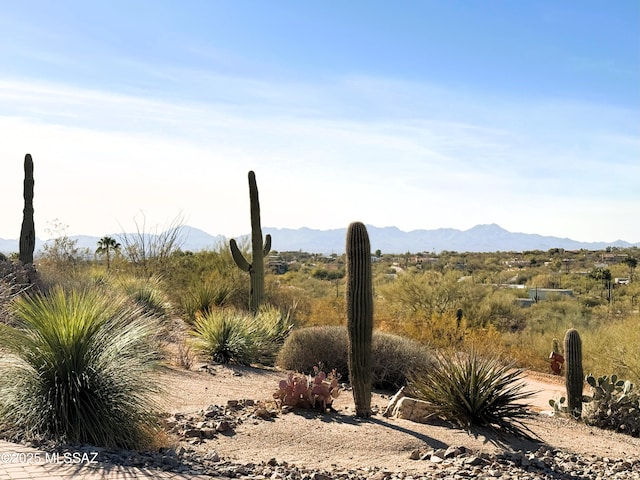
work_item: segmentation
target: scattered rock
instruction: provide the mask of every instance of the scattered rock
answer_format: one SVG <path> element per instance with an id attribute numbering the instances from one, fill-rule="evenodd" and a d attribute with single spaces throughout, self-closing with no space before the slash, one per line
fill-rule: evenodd
<path id="1" fill-rule="evenodd" d="M 241 400 L 229 400 L 226 406 L 210 405 L 205 409 L 198 412 L 188 413 L 178 412 L 165 418 L 161 423 L 168 432 L 176 434 L 185 441 L 191 444 L 197 444 L 207 440 L 215 439 L 218 433 L 232 434 L 238 425 L 249 419 L 258 420 L 270 420 L 279 415 L 277 411 L 266 404 L 247 399 Z"/>
<path id="2" fill-rule="evenodd" d="M 420 423 L 425 422 L 426 417 L 428 417 L 432 411 L 430 406 L 427 402 L 409 397 L 403 397 L 398 400 L 393 409 L 391 416 L 408 420 Z"/>
<path id="3" fill-rule="evenodd" d="M 583 456 L 557 449 L 542 447 L 536 451 L 504 451 L 498 454 L 476 453 L 462 446 L 451 446 L 445 449 L 432 449 L 426 446 L 411 452 L 410 457 L 420 463 L 413 472 L 396 472 L 376 467 L 348 469 L 335 466 L 329 471 L 311 466 L 299 466 L 272 458 L 262 463 L 240 463 L 221 459 L 215 450 L 201 452 L 189 446 L 180 446 L 174 449 L 165 448 L 152 452 L 142 452 L 101 449 L 101 464 L 123 465 L 144 468 L 152 473 L 153 469 L 187 474 L 227 478 L 287 480 L 388 480 L 469 479 L 474 478 L 512 480 L 565 479 L 640 480 L 640 461 L 637 457 L 621 459 L 592 456 Z M 45 450 L 63 452 L 94 451 L 94 446 L 75 446 L 62 447 L 39 445 Z M 203 441 L 197 437 L 192 440 Z M 191 415 L 184 415 L 187 420 Z"/>

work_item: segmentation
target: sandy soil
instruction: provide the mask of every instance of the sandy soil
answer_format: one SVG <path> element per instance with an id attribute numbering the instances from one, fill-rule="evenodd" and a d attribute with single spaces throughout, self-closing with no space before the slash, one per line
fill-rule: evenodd
<path id="1" fill-rule="evenodd" d="M 528 426 L 540 438 L 539 443 L 511 437 L 500 439 L 487 432 L 472 435 L 447 425 L 437 424 L 420 424 L 401 419 L 385 418 L 379 414 L 366 421 L 356 419 L 353 414 L 353 397 L 347 390 L 333 403 L 337 413 L 323 414 L 304 410 L 281 414 L 271 421 L 258 420 L 246 422 L 236 428 L 233 435 L 221 435 L 198 447 L 204 451 L 215 450 L 222 458 L 242 462 L 260 462 L 275 458 L 279 461 L 328 469 L 336 465 L 347 468 L 375 466 L 392 470 L 412 471 L 416 466 L 415 461 L 409 459 L 410 451 L 421 448 L 445 448 L 449 446 L 464 446 L 478 452 L 494 452 L 506 449 L 534 451 L 544 445 L 584 455 L 593 455 L 618 459 L 635 459 L 640 457 L 640 439 L 583 425 L 564 418 L 552 417 L 541 412 L 550 410 L 548 400 L 563 393 L 563 387 L 558 378 L 532 373 L 526 380 L 528 389 L 539 391 L 530 403 L 534 414 Z M 195 370 L 188 371 L 174 367 L 166 369 L 160 377 L 167 390 L 161 401 L 164 410 L 169 413 L 190 413 L 206 408 L 209 404 L 226 405 L 227 400 L 251 399 L 257 401 L 270 401 L 279 381 L 287 376 L 284 371 L 233 366 L 216 366 L 210 371 Z M 389 393 L 374 393 L 372 404 L 382 412 L 388 403 Z"/>

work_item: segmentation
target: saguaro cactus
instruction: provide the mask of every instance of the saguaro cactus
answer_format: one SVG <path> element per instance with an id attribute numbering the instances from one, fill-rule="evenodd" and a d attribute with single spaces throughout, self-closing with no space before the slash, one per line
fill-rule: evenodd
<path id="1" fill-rule="evenodd" d="M 19 260 L 24 265 L 33 264 L 33 255 L 35 247 L 35 237 L 34 214 L 33 204 L 34 190 L 33 163 L 32 158 L 30 154 L 26 154 L 24 162 L 24 170 L 25 174 L 23 192 L 24 199 L 23 220 L 21 230 L 19 245 Z"/>
<path id="2" fill-rule="evenodd" d="M 347 324 L 349 340 L 348 353 L 348 364 L 357 417 L 371 417 L 372 362 L 373 302 L 373 294 L 371 264 L 371 251 L 369 238 L 365 225 L 359 222 L 354 222 L 348 226 L 346 243 L 347 273 L 346 299 L 347 303 Z"/>
<path id="3" fill-rule="evenodd" d="M 568 411 L 576 418 L 580 418 L 582 413 L 582 402 L 584 379 L 582 360 L 582 353 L 581 340 L 578 331 L 574 329 L 569 329 L 566 333 L 564 339 L 565 371 L 565 379 L 568 403 Z"/>
<path id="4" fill-rule="evenodd" d="M 251 263 L 246 260 L 233 238 L 230 242 L 230 247 L 233 259 L 239 268 L 249 273 L 251 285 L 249 306 L 252 312 L 256 313 L 263 300 L 264 294 L 264 257 L 267 256 L 271 248 L 271 236 L 267 234 L 263 245 L 263 241 L 260 218 L 260 209 L 257 185 L 254 172 L 249 170 L 248 176 L 250 197 L 251 233 L 252 256 Z"/>

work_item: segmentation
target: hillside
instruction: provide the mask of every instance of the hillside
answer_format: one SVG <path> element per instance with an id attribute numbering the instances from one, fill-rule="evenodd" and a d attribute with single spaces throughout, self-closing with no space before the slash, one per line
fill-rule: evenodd
<path id="1" fill-rule="evenodd" d="M 380 249 L 383 253 L 428 252 L 438 253 L 444 250 L 462 252 L 482 252 L 539 250 L 546 251 L 552 248 L 571 250 L 585 249 L 590 250 L 600 250 L 610 247 L 627 248 L 640 245 L 620 240 L 613 242 L 583 242 L 567 238 L 510 232 L 495 224 L 476 226 L 467 230 L 444 228 L 429 230 L 415 230 L 406 232 L 394 227 L 377 227 L 369 225 L 368 229 L 371 240 L 372 250 Z M 271 234 L 273 249 L 279 251 L 300 251 L 329 254 L 343 254 L 346 235 L 346 228 L 326 230 L 317 230 L 304 227 L 297 229 L 264 227 L 263 234 Z M 194 251 L 213 248 L 228 240 L 222 235 L 212 235 L 204 231 L 193 227 L 185 226 L 183 230 L 183 240 L 182 249 Z M 91 251 L 95 250 L 99 237 L 82 235 L 69 237 L 76 241 L 79 248 L 87 248 Z M 0 252 L 9 253 L 18 249 L 18 239 L 7 240 L 0 238 Z M 44 242 L 38 238 L 35 250 L 41 249 Z M 113 238 L 118 238 L 121 234 L 110 234 Z"/>

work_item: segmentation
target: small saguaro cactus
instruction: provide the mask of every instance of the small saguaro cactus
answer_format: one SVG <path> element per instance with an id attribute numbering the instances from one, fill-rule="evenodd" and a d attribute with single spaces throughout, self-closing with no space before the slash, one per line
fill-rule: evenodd
<path id="1" fill-rule="evenodd" d="M 263 300 L 264 294 L 264 257 L 267 256 L 271 248 L 271 236 L 267 234 L 263 245 L 263 241 L 260 218 L 260 209 L 257 185 L 254 172 L 249 170 L 248 176 L 250 197 L 251 235 L 252 255 L 251 264 L 243 255 L 233 238 L 230 242 L 230 247 L 232 256 L 236 264 L 240 269 L 249 273 L 251 285 L 249 306 L 251 311 L 256 314 Z"/>
<path id="2" fill-rule="evenodd" d="M 348 351 L 348 365 L 355 405 L 356 417 L 371 417 L 372 364 L 373 304 L 373 293 L 371 263 L 371 251 L 369 238 L 365 225 L 359 222 L 354 222 L 348 226 L 346 244 L 347 272 L 346 300 L 347 304 L 347 324 L 349 340 Z"/>
<path id="3" fill-rule="evenodd" d="M 24 201 L 23 218 L 21 229 L 19 245 L 19 261 L 24 265 L 33 264 L 33 254 L 35 247 L 35 237 L 34 214 L 33 202 L 34 192 L 33 162 L 30 154 L 26 154 L 24 162 L 24 170 L 25 174 L 23 192 Z"/>
<path id="4" fill-rule="evenodd" d="M 581 340 L 578 331 L 574 328 L 567 330 L 564 339 L 565 375 L 565 379 L 567 395 L 567 401 L 568 411 L 576 418 L 580 418 L 582 413 L 582 407 L 584 376 L 582 362 L 582 351 Z"/>

